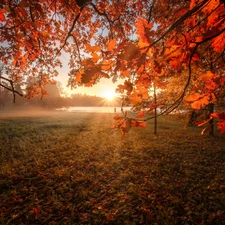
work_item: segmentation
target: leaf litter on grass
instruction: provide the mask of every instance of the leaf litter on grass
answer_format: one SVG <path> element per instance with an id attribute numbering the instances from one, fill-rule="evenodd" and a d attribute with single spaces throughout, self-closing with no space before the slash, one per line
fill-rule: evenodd
<path id="1" fill-rule="evenodd" d="M 171 125 L 164 119 L 160 121 L 158 135 L 153 135 L 151 123 L 146 129 L 135 129 L 123 138 L 120 133 L 110 129 L 112 114 L 99 115 L 95 114 L 66 114 L 65 116 L 51 118 L 47 117 L 38 118 L 36 123 L 34 118 L 27 118 L 1 121 L 1 135 L 4 139 L 5 146 L 1 148 L 0 193 L 1 224 L 161 224 L 223 224 L 225 212 L 225 192 L 224 139 L 220 136 L 212 137 L 200 136 L 199 131 L 192 128 L 184 130 L 181 126 Z M 12 138 L 4 136 L 7 132 L 11 132 Z"/>

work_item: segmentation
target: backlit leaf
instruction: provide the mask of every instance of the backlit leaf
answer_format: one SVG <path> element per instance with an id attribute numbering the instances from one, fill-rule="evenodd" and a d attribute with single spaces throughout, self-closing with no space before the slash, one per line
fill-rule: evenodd
<path id="1" fill-rule="evenodd" d="M 140 111 L 136 117 L 136 118 L 140 118 L 144 116 L 145 114 L 145 112 L 144 111 Z"/>
<path id="2" fill-rule="evenodd" d="M 85 44 L 87 50 L 90 52 L 100 52 L 101 51 L 101 47 L 99 46 L 92 46 L 88 43 Z"/>
<path id="3" fill-rule="evenodd" d="M 220 53 L 224 51 L 225 47 L 225 32 L 222 33 L 222 34 L 217 37 L 213 39 L 212 40 L 212 47 L 213 47 L 215 51 Z"/>
<path id="4" fill-rule="evenodd" d="M 114 39 L 110 40 L 110 41 L 107 47 L 107 49 L 108 51 L 113 52 L 113 51 L 116 47 L 116 41 L 117 40 Z"/>

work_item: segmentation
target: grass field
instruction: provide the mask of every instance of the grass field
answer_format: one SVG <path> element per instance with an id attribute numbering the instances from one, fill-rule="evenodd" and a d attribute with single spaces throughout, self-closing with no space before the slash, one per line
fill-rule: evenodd
<path id="1" fill-rule="evenodd" d="M 193 127 L 186 127 L 181 123 L 171 118 L 160 118 L 157 136 L 153 134 L 153 121 L 149 122 L 147 128 L 143 129 L 136 128 L 124 137 L 117 131 L 111 129 L 113 114 L 77 113 L 55 112 L 46 113 L 42 112 L 29 114 L 21 112 L 17 115 L 2 112 L 0 119 L 0 223 L 5 225 L 14 224 L 24 225 L 43 224 L 128 224 L 180 225 L 184 224 L 197 225 L 225 224 L 225 137 L 218 134 L 214 137 L 200 136 L 201 130 Z"/>

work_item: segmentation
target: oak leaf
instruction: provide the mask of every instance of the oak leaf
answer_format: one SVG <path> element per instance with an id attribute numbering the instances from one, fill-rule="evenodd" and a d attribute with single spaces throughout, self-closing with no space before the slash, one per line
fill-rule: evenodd
<path id="1" fill-rule="evenodd" d="M 111 69 L 113 65 L 112 61 L 106 60 L 104 60 L 101 64 L 101 69 L 103 70 L 107 70 Z"/>
<path id="2" fill-rule="evenodd" d="M 205 6 L 204 8 L 203 6 L 202 12 L 207 13 L 209 13 L 213 11 L 220 3 L 220 1 L 218 0 L 210 0 Z"/>
<path id="3" fill-rule="evenodd" d="M 45 38 L 49 38 L 50 37 L 49 33 L 45 31 L 41 31 L 40 34 Z"/>
<path id="4" fill-rule="evenodd" d="M 153 26 L 153 22 L 148 23 L 148 21 L 147 20 L 142 18 L 138 18 L 135 26 L 136 26 L 137 31 L 135 32 L 141 37 L 139 38 L 143 41 L 142 42 L 149 44 L 151 43 L 150 34 L 151 36 L 150 30 L 151 30 Z"/>
<path id="5" fill-rule="evenodd" d="M 145 114 L 145 112 L 144 111 L 140 111 L 136 117 L 136 118 L 140 118 L 144 116 Z"/>
<path id="6" fill-rule="evenodd" d="M 143 121 L 136 121 L 136 127 L 143 128 L 145 128 L 147 125 L 147 123 Z"/>
<path id="7" fill-rule="evenodd" d="M 122 70 L 121 72 L 120 70 L 121 77 L 129 77 L 130 72 L 128 71 L 130 70 Z"/>
<path id="8" fill-rule="evenodd" d="M 207 71 L 207 72 L 199 76 L 199 79 L 203 81 L 205 83 L 205 87 L 210 90 L 214 90 L 217 86 L 217 83 L 216 85 L 215 80 L 218 76 L 210 71 Z"/>
<path id="9" fill-rule="evenodd" d="M 130 42 L 125 46 L 124 51 L 124 52 L 119 55 L 118 58 L 123 60 L 130 61 L 134 58 L 136 57 L 136 59 L 139 55 L 140 51 L 139 49 L 134 43 Z"/>
<path id="10" fill-rule="evenodd" d="M 212 41 L 212 46 L 215 51 L 220 53 L 224 51 L 225 47 L 225 32 L 222 33 L 222 34 L 213 39 L 212 39 L 211 43 Z"/>
<path id="11" fill-rule="evenodd" d="M 113 39 L 109 41 L 111 42 L 108 43 L 107 49 L 109 52 L 113 52 L 113 51 L 116 47 L 116 41 L 117 40 Z"/>
<path id="12" fill-rule="evenodd" d="M 101 51 L 101 47 L 99 46 L 92 46 L 88 43 L 85 44 L 87 50 L 90 52 L 100 52 Z"/>
<path id="13" fill-rule="evenodd" d="M 84 70 L 82 69 L 76 73 L 76 82 L 81 83 L 82 75 L 84 74 Z"/>
<path id="14" fill-rule="evenodd" d="M 203 97 L 196 101 L 191 104 L 191 107 L 194 109 L 200 109 L 206 105 L 208 105 L 210 101 L 210 96 L 206 95 L 203 95 Z"/>

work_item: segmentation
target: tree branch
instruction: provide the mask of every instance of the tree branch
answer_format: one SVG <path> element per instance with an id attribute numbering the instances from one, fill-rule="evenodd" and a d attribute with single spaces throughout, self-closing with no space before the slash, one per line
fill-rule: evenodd
<path id="1" fill-rule="evenodd" d="M 149 14 L 148 23 L 150 22 L 152 14 L 151 16 L 152 13 L 152 10 L 154 6 L 155 2 L 155 0 L 153 0 L 149 10 Z"/>
<path id="2" fill-rule="evenodd" d="M 202 2 L 198 5 L 197 5 L 189 11 L 186 13 L 179 19 L 173 24 L 172 24 L 170 28 L 165 32 L 156 40 L 151 44 L 148 47 L 148 49 L 153 46 L 161 40 L 169 33 L 185 21 L 185 20 L 196 12 L 208 2 L 210 0 L 205 0 Z"/>
<path id="3" fill-rule="evenodd" d="M 11 87 L 11 88 L 8 87 L 1 83 L 0 82 L 0 86 L 4 88 L 13 93 L 13 102 L 15 103 L 16 94 L 17 94 L 22 97 L 23 97 L 23 94 L 22 94 L 15 90 L 13 85 L 13 81 L 7 78 L 0 76 L 0 80 L 1 79 L 5 80 L 10 83 Z"/>

